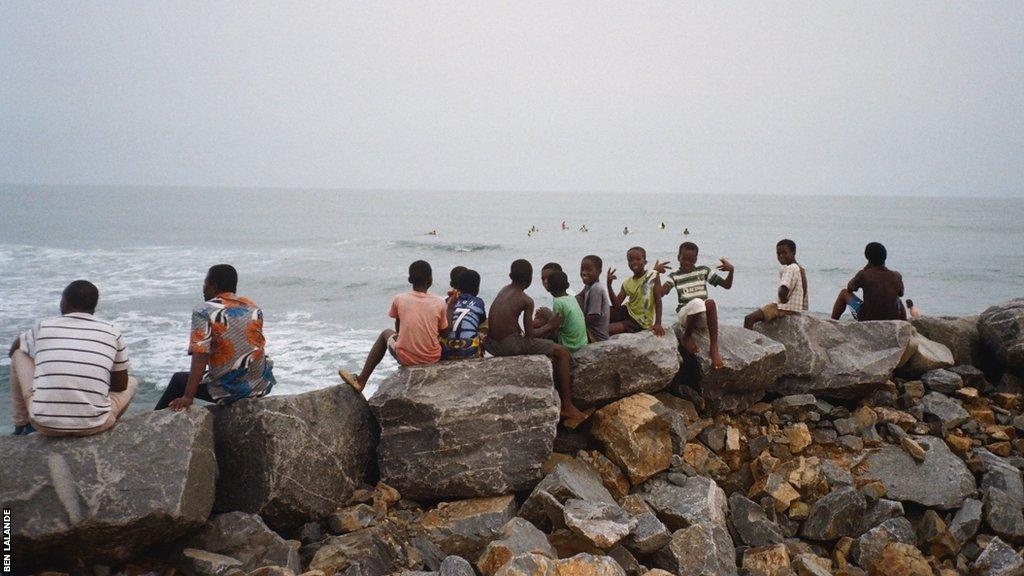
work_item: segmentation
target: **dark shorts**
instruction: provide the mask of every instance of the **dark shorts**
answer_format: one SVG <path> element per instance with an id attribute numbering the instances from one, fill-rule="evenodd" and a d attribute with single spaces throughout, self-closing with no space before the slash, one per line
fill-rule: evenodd
<path id="1" fill-rule="evenodd" d="M 627 333 L 634 333 L 643 331 L 643 327 L 630 315 L 626 306 L 620 306 L 611 308 L 610 317 L 610 323 L 622 323 L 625 327 Z"/>
<path id="2" fill-rule="evenodd" d="M 551 340 L 532 338 L 527 338 L 518 334 L 513 334 L 499 341 L 487 337 L 484 342 L 484 349 L 495 357 L 508 356 L 539 355 L 551 356 L 554 351 L 555 342 Z"/>

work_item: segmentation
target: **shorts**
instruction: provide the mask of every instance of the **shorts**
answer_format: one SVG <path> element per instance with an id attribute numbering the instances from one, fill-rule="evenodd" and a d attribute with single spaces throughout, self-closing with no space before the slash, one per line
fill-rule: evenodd
<path id="1" fill-rule="evenodd" d="M 686 326 L 689 316 L 701 315 L 695 319 L 695 328 L 707 329 L 706 305 L 705 301 L 699 298 L 695 298 L 678 310 L 678 321 L 680 325 Z"/>
<path id="2" fill-rule="evenodd" d="M 628 309 L 624 306 L 611 308 L 610 317 L 610 323 L 622 323 L 625 327 L 625 331 L 629 333 L 634 333 L 642 331 L 644 328 L 628 313 Z"/>
<path id="3" fill-rule="evenodd" d="M 852 298 L 848 304 L 849 309 L 850 308 L 852 317 L 855 319 L 859 319 L 860 310 L 863 303 L 863 300 L 855 295 L 852 295 Z"/>
<path id="4" fill-rule="evenodd" d="M 495 357 L 510 356 L 539 355 L 552 356 L 556 342 L 550 340 L 525 337 L 519 334 L 512 334 L 499 341 L 489 338 L 484 339 L 484 349 Z"/>
<path id="5" fill-rule="evenodd" d="M 777 301 L 764 306 L 760 309 L 764 317 L 764 322 L 771 322 L 783 316 L 798 314 L 800 312 L 792 310 L 780 309 Z"/>
<path id="6" fill-rule="evenodd" d="M 400 363 L 398 364 L 403 364 L 397 352 L 397 343 L 398 333 L 390 335 L 387 341 L 387 349 L 394 359 Z"/>

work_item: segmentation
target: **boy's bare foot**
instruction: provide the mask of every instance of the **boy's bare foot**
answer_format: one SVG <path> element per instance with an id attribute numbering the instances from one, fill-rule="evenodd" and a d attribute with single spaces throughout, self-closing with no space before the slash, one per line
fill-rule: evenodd
<path id="1" fill-rule="evenodd" d="M 568 429 L 571 430 L 575 429 L 588 419 L 596 411 L 593 408 L 586 411 L 581 411 L 571 406 L 568 410 L 563 410 L 560 414 L 563 419 L 563 426 Z"/>
<path id="2" fill-rule="evenodd" d="M 715 371 L 724 367 L 724 362 L 722 357 L 720 353 L 717 349 L 713 349 L 710 353 L 712 363 L 712 367 Z"/>
<path id="3" fill-rule="evenodd" d="M 694 355 L 699 355 L 699 346 L 693 338 L 691 334 L 683 337 L 682 344 L 687 351 Z"/>
<path id="4" fill-rule="evenodd" d="M 339 376 L 354 389 L 358 392 L 362 392 L 364 385 L 363 383 L 359 382 L 358 378 L 353 374 L 347 371 L 339 369 L 338 372 Z"/>

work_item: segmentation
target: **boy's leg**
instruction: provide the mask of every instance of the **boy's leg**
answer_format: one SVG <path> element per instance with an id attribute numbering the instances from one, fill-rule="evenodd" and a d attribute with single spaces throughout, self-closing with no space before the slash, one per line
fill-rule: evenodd
<path id="1" fill-rule="evenodd" d="M 112 392 L 108 395 L 112 405 L 112 412 L 118 420 L 124 414 L 134 397 L 138 389 L 138 383 L 137 379 L 133 377 L 128 377 L 127 384 L 125 391 L 116 392 Z"/>
<path id="2" fill-rule="evenodd" d="M 706 316 L 709 339 L 709 354 L 711 358 L 713 369 L 720 369 L 725 365 L 718 348 L 718 328 L 717 305 L 713 299 L 706 300 Z"/>
<path id="3" fill-rule="evenodd" d="M 744 319 L 744 328 L 751 330 L 753 329 L 756 323 L 765 321 L 765 317 L 763 311 L 760 309 L 758 309 L 753 312 L 747 315 Z"/>
<path id="4" fill-rule="evenodd" d="M 555 345 L 551 354 L 551 359 L 553 364 L 556 382 L 561 402 L 561 408 L 560 415 L 564 418 L 570 420 L 579 420 L 586 419 L 589 415 L 579 410 L 573 403 L 572 398 L 570 367 L 570 355 L 567 349 L 560 345 Z"/>
<path id="5" fill-rule="evenodd" d="M 178 372 L 173 374 L 171 379 L 154 409 L 159 410 L 167 408 L 172 401 L 183 396 L 188 382 L 189 372 Z M 208 391 L 206 384 L 201 383 L 196 392 L 195 398 L 209 402 L 214 402 Z M 134 378 L 129 378 L 129 390 L 131 387 L 131 382 Z"/>
<path id="6" fill-rule="evenodd" d="M 839 293 L 833 307 L 831 318 L 834 320 L 839 320 L 847 307 L 854 298 L 854 294 L 847 289 L 843 288 Z"/>
<path id="7" fill-rule="evenodd" d="M 19 428 L 30 424 L 29 417 L 29 407 L 32 395 L 32 383 L 34 375 L 34 362 L 23 350 L 16 350 L 11 358 L 10 381 L 12 401 L 12 420 L 15 427 Z"/>
<path id="8" fill-rule="evenodd" d="M 381 362 L 387 352 L 388 346 L 388 340 L 397 333 L 389 328 L 381 332 L 368 355 L 361 373 L 356 377 L 361 386 L 365 386 L 377 365 Z"/>
<path id="9" fill-rule="evenodd" d="M 697 313 L 686 316 L 685 328 L 681 344 L 683 345 L 686 350 L 695 355 L 699 354 L 699 348 L 693 337 L 694 331 L 700 328 L 705 323 L 703 317 L 705 313 Z"/>

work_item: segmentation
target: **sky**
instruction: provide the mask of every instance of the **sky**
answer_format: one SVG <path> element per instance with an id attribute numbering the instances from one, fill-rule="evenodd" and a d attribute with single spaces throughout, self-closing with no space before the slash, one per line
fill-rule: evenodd
<path id="1" fill-rule="evenodd" d="M 48 2 L 13 0 L 0 3 L 0 183 L 575 192 L 995 196 L 1024 197 L 1024 2 L 664 2 L 532 1 L 330 2 Z"/>

